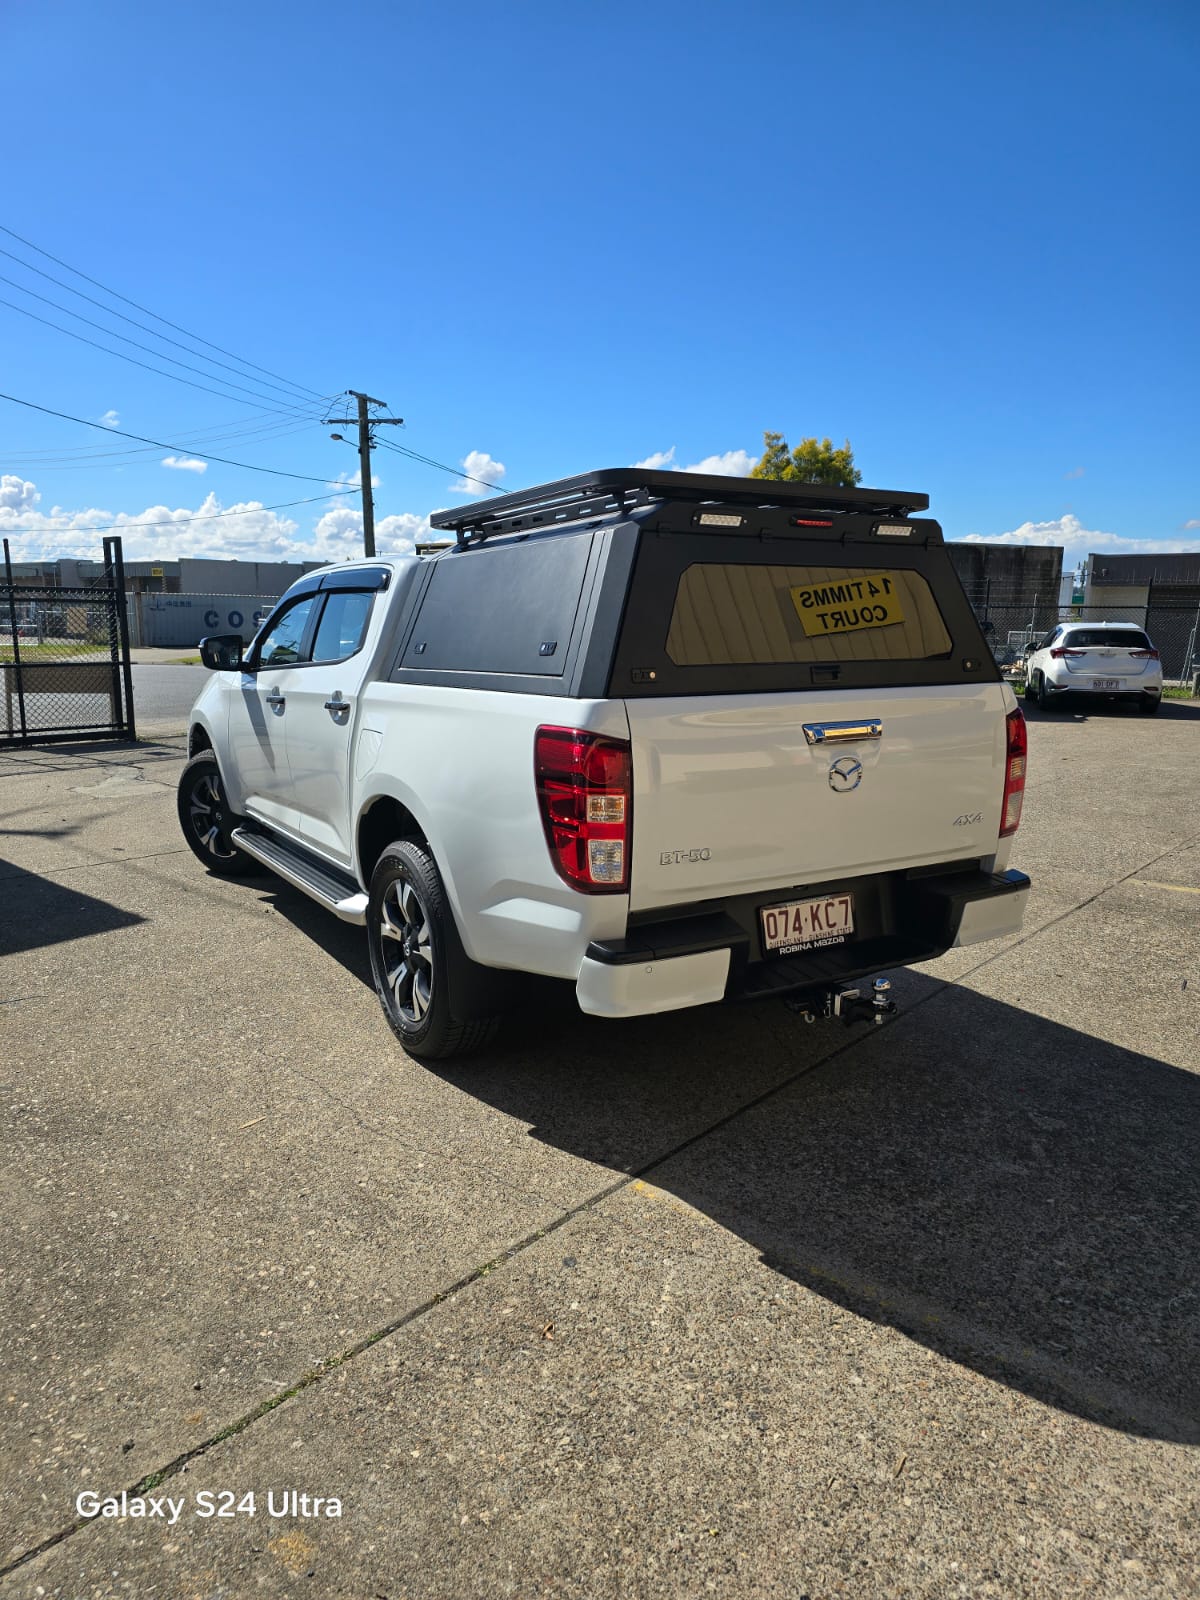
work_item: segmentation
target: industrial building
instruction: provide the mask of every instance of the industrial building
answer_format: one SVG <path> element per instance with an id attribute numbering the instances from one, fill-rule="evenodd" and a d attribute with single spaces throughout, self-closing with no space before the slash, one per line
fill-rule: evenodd
<path id="1" fill-rule="evenodd" d="M 1062 546 L 958 541 L 948 541 L 945 548 L 998 662 L 1003 666 L 1014 666 L 1029 638 L 1047 630 L 1058 618 L 1063 592 Z"/>
<path id="2" fill-rule="evenodd" d="M 238 632 L 248 642 L 275 600 L 302 575 L 324 562 L 262 562 L 231 559 L 183 558 L 176 560 L 125 561 L 124 568 L 132 644 L 192 649 L 207 632 Z M 13 583 L 18 588 L 50 587 L 74 591 L 94 587 L 104 580 L 104 566 L 98 561 L 61 557 L 54 561 L 12 563 Z"/>
<path id="3" fill-rule="evenodd" d="M 1168 554 L 1088 554 L 1084 573 L 1084 604 L 1110 608 L 1115 606 L 1146 607 L 1167 599 L 1174 605 L 1200 605 L 1200 551 Z"/>
<path id="4" fill-rule="evenodd" d="M 262 562 L 207 558 L 184 558 L 173 560 L 124 561 L 127 590 L 131 592 L 179 594 L 233 594 L 275 598 L 306 572 L 325 563 L 319 562 Z M 104 580 L 104 566 L 98 561 L 60 557 L 50 562 L 12 562 L 13 582 L 18 585 L 69 588 L 88 588 Z"/>

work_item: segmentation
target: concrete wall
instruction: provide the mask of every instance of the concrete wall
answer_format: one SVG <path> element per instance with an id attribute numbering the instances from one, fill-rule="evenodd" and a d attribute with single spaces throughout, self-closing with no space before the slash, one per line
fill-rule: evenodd
<path id="1" fill-rule="evenodd" d="M 1018 608 L 1032 607 L 1035 602 L 1039 608 L 1057 608 L 1062 578 L 1062 547 L 1002 544 L 947 540 L 945 548 L 970 600 L 977 606 L 986 599 L 993 604 Z"/>
<path id="2" fill-rule="evenodd" d="M 1090 582 L 1086 586 L 1083 613 L 1088 620 L 1136 621 L 1142 624 L 1150 590 L 1147 584 L 1129 585 L 1096 585 Z"/>

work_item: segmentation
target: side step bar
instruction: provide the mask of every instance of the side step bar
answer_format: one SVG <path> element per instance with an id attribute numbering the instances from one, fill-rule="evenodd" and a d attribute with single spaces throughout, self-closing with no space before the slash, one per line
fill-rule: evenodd
<path id="1" fill-rule="evenodd" d="M 233 830 L 231 840 L 237 847 L 344 920 L 359 925 L 365 925 L 368 897 L 349 876 L 328 864 L 320 862 L 304 851 L 273 836 L 240 827 Z"/>

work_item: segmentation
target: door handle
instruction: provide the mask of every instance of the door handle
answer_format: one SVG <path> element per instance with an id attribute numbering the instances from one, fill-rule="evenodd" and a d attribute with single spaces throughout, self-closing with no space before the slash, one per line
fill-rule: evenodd
<path id="1" fill-rule="evenodd" d="M 265 697 L 266 703 L 274 708 L 283 708 L 285 705 L 285 696 L 281 695 L 276 692 L 272 692 Z"/>
<path id="2" fill-rule="evenodd" d="M 351 702 L 340 697 L 326 700 L 323 707 L 335 715 L 340 712 L 348 712 L 351 708 Z"/>

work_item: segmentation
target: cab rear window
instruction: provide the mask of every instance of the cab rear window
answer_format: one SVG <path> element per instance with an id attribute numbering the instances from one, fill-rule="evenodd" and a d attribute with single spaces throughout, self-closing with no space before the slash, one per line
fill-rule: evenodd
<path id="1" fill-rule="evenodd" d="M 781 665 L 801 663 L 908 662 L 944 659 L 953 649 L 950 633 L 927 580 L 919 572 L 876 564 L 867 566 L 787 565 L 694 562 L 679 576 L 666 641 L 666 652 L 674 666 Z"/>

